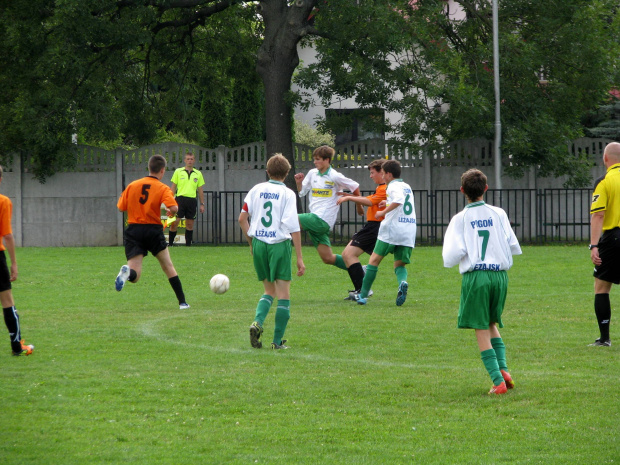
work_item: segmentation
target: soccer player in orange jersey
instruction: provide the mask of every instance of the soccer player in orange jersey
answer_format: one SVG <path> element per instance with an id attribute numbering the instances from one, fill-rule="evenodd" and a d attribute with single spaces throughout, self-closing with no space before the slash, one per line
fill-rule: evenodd
<path id="1" fill-rule="evenodd" d="M 12 232 L 11 220 L 12 214 L 12 204 L 9 198 L 0 194 L 0 236 L 2 239 L 0 242 L 0 302 L 3 308 L 4 320 L 9 331 L 12 350 L 12 354 L 16 356 L 23 356 L 30 355 L 34 349 L 34 345 L 26 345 L 21 338 L 20 320 L 14 305 L 11 282 L 16 281 L 18 274 L 18 270 L 15 251 L 15 241 Z M 7 249 L 11 262 L 10 271 L 7 263 L 5 252 Z M 0 182 L 2 179 L 2 169 L 0 166 Z"/>
<path id="2" fill-rule="evenodd" d="M 121 195 L 117 205 L 121 212 L 127 212 L 129 225 L 124 232 L 125 253 L 128 261 L 126 265 L 122 266 L 115 282 L 116 290 L 121 291 L 127 281 L 135 283 L 140 279 L 143 258 L 150 252 L 157 258 L 176 295 L 181 309 L 186 309 L 190 307 L 186 301 L 181 282 L 175 269 L 170 257 L 161 221 L 161 204 L 163 203 L 171 214 L 176 214 L 178 207 L 171 189 L 161 181 L 166 171 L 166 159 L 160 155 L 155 155 L 150 158 L 148 164 L 150 175 L 130 183 Z"/>

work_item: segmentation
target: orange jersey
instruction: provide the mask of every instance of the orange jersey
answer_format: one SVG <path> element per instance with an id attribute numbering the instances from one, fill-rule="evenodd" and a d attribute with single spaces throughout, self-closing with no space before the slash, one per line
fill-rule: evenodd
<path id="1" fill-rule="evenodd" d="M 386 195 L 387 184 L 381 184 L 377 186 L 375 193 L 371 195 L 366 197 L 366 198 L 372 202 L 372 206 L 368 207 L 367 214 L 367 221 L 382 221 L 385 217 L 377 218 L 375 216 L 376 212 L 379 211 L 378 204 L 382 201 L 387 200 L 387 193 Z"/>
<path id="2" fill-rule="evenodd" d="M 117 204 L 120 211 L 128 211 L 128 224 L 157 224 L 162 225 L 161 220 L 161 206 L 162 202 L 166 207 L 176 206 L 177 204 L 170 188 L 154 176 L 148 176 L 130 183 L 123 192 Z"/>
<path id="3" fill-rule="evenodd" d="M 1 238 L 12 233 L 11 219 L 12 217 L 12 203 L 9 198 L 3 195 L 0 195 L 0 251 L 6 250 L 4 246 L 3 242 Z"/>

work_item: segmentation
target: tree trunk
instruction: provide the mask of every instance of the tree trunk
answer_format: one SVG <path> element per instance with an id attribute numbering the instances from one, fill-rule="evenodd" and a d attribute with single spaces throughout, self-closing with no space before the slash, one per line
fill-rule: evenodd
<path id="1" fill-rule="evenodd" d="M 292 117 L 293 111 L 289 97 L 290 88 L 293 74 L 299 63 L 297 48 L 298 43 L 307 32 L 309 14 L 317 0 L 298 0 L 289 6 L 287 0 L 262 0 L 259 6 L 259 12 L 263 17 L 265 28 L 265 38 L 259 50 L 257 64 L 257 71 L 263 82 L 265 90 L 266 142 L 267 157 L 271 157 L 274 153 L 280 153 L 288 159 L 291 165 L 291 170 L 285 182 L 287 186 L 296 191 L 296 185 L 294 180 L 295 168 L 292 138 Z"/>

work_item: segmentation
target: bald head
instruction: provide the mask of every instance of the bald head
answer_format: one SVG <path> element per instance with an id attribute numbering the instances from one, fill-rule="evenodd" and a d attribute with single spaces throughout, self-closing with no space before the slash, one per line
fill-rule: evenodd
<path id="1" fill-rule="evenodd" d="M 607 145 L 604 152 L 604 163 L 607 168 L 615 164 L 620 163 L 620 143 L 616 142 L 612 142 Z"/>

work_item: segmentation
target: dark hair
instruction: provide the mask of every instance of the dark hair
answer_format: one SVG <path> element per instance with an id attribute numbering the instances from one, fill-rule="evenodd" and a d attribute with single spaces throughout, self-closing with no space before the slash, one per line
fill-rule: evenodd
<path id="1" fill-rule="evenodd" d="M 267 162 L 266 168 L 268 174 L 270 178 L 280 179 L 284 179 L 287 175 L 290 170 L 291 166 L 288 160 L 280 153 L 275 153 Z"/>
<path id="2" fill-rule="evenodd" d="M 386 159 L 377 159 L 373 161 L 368 165 L 368 170 L 373 169 L 378 172 L 380 172 L 381 171 L 383 166 L 386 161 Z"/>
<path id="3" fill-rule="evenodd" d="M 333 148 L 326 145 L 324 145 L 319 147 L 314 150 L 312 155 L 314 159 L 314 157 L 318 157 L 323 159 L 327 159 L 331 162 L 335 153 L 335 151 Z"/>
<path id="4" fill-rule="evenodd" d="M 392 160 L 386 160 L 383 164 L 382 168 L 385 173 L 389 173 L 392 174 L 395 179 L 401 177 L 401 166 L 399 161 L 391 159 Z"/>
<path id="5" fill-rule="evenodd" d="M 461 185 L 466 196 L 470 201 L 475 201 L 480 198 L 481 198 L 485 191 L 487 184 L 487 177 L 483 172 L 477 169 L 470 169 L 461 175 Z"/>
<path id="6" fill-rule="evenodd" d="M 195 155 L 191 152 L 187 152 L 184 156 L 184 158 L 188 156 L 194 157 L 195 159 Z"/>
<path id="7" fill-rule="evenodd" d="M 162 169 L 166 167 L 167 163 L 165 158 L 161 155 L 154 155 L 150 157 L 148 164 L 149 172 L 153 174 L 159 173 Z"/>

